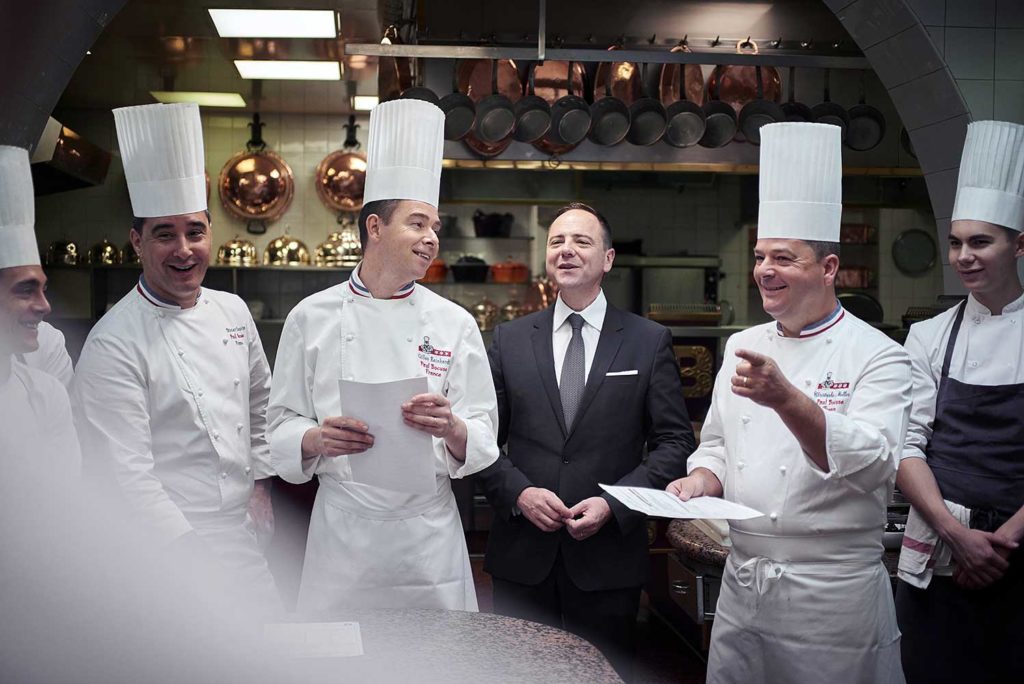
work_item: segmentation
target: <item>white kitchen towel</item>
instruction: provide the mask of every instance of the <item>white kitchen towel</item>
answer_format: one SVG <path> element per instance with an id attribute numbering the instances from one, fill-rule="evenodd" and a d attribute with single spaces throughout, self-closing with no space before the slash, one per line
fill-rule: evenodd
<path id="1" fill-rule="evenodd" d="M 951 576 L 953 567 L 951 549 L 940 539 L 938 534 L 925 520 L 914 507 L 911 507 L 904 534 L 897 572 L 898 577 L 912 586 L 923 589 L 929 585 L 933 575 Z M 971 510 L 950 501 L 944 501 L 948 510 L 965 527 L 969 525 Z"/>

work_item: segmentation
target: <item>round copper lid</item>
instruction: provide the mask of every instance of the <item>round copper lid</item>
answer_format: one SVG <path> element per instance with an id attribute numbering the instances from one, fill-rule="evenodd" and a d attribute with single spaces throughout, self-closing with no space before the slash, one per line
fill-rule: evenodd
<path id="1" fill-rule="evenodd" d="M 335 211 L 356 212 L 362 208 L 367 161 L 363 154 L 342 150 L 337 150 L 327 155 L 316 168 L 316 191 L 321 201 L 329 208 Z"/>
<path id="2" fill-rule="evenodd" d="M 294 197 L 294 183 L 292 171 L 286 162 L 276 153 L 264 150 L 240 152 L 231 158 L 221 170 L 218 183 L 218 189 L 222 204 L 235 217 L 248 221 L 274 221 L 281 217 L 289 207 Z"/>

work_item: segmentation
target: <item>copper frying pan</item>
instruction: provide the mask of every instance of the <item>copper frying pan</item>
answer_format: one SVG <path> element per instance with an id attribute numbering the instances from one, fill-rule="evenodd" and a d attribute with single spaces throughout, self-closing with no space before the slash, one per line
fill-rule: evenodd
<path id="1" fill-rule="evenodd" d="M 493 68 L 491 60 L 479 59 L 459 62 L 456 79 L 459 91 L 467 95 L 476 105 L 492 94 Z M 522 98 L 523 92 L 517 68 L 513 60 L 506 59 L 497 61 L 497 92 L 506 97 L 514 104 Z M 479 156 L 487 158 L 498 156 L 508 148 L 512 141 L 511 134 L 500 141 L 485 142 L 476 135 L 475 131 L 471 131 L 463 140 L 469 149 Z"/>
<path id="2" fill-rule="evenodd" d="M 535 80 L 535 93 L 551 104 L 570 93 L 567 82 L 568 65 L 567 61 L 549 60 L 541 64 L 536 65 L 534 74 Z M 552 157 L 564 155 L 573 150 L 577 146 L 558 143 L 552 140 L 548 134 L 533 143 L 535 148 Z M 585 78 L 583 65 L 577 62 L 573 66 L 573 92 L 579 93 L 584 92 Z"/>

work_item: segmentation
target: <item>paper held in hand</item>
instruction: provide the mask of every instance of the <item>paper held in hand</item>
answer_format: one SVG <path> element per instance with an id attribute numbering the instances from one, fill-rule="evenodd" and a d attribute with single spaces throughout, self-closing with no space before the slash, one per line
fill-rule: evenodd
<path id="1" fill-rule="evenodd" d="M 763 513 L 748 507 L 716 497 L 699 497 L 683 502 L 676 496 L 666 491 L 639 487 L 611 486 L 602 484 L 599 486 L 630 509 L 652 516 L 679 519 L 717 519 L 740 520 L 762 517 Z"/>
<path id="2" fill-rule="evenodd" d="M 374 445 L 366 451 L 348 456 L 353 482 L 410 494 L 433 495 L 437 491 L 433 437 L 427 433 L 408 426 L 403 421 L 401 405 L 416 395 L 426 393 L 428 389 L 426 377 L 417 377 L 391 382 L 373 383 L 339 380 L 342 413 L 359 419 L 368 425 L 370 434 L 374 435 Z"/>

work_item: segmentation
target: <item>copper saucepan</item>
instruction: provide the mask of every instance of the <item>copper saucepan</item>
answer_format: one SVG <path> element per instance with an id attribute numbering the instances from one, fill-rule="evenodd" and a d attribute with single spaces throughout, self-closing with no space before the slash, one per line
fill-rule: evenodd
<path id="1" fill-rule="evenodd" d="M 583 92 L 585 79 L 583 66 L 579 63 L 572 63 L 556 60 L 549 60 L 541 64 L 536 64 L 534 73 L 536 94 L 552 105 L 571 91 L 575 92 Z M 553 158 L 564 155 L 576 148 L 577 144 L 568 144 L 555 140 L 551 130 L 534 143 L 534 147 Z M 571 86 L 566 78 L 571 72 Z"/>
<path id="2" fill-rule="evenodd" d="M 457 83 L 459 90 L 473 105 L 475 112 L 492 93 L 495 80 L 497 85 L 497 91 L 514 104 L 522 98 L 522 88 L 515 63 L 509 59 L 498 60 L 493 65 L 491 60 L 480 59 L 461 62 L 457 70 Z M 500 155 L 512 142 L 511 134 L 492 142 L 481 139 L 474 130 L 470 130 L 463 140 L 469 149 L 480 157 L 489 158 Z"/>

